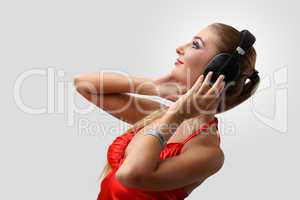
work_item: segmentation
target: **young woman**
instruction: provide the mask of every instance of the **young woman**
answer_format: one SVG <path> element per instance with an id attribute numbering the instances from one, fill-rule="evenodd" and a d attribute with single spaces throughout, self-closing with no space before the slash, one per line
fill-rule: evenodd
<path id="1" fill-rule="evenodd" d="M 87 99 L 112 115 L 124 121 L 133 125 L 130 129 L 120 136 L 118 136 L 108 148 L 107 157 L 108 162 L 102 172 L 103 178 L 100 187 L 99 200 L 141 199 L 150 200 L 179 200 L 185 198 L 206 179 L 217 172 L 222 167 L 224 160 L 224 155 L 220 147 L 220 134 L 218 130 L 218 121 L 215 115 L 230 109 L 236 106 L 250 97 L 255 91 L 259 83 L 259 77 L 253 78 L 253 74 L 256 60 L 256 53 L 253 47 L 240 59 L 241 73 L 235 84 L 225 88 L 223 75 L 219 76 L 215 84 L 210 84 L 212 73 L 204 77 L 203 74 L 209 61 L 216 55 L 222 52 L 231 53 L 236 49 L 241 33 L 227 24 L 215 23 L 206 27 L 194 36 L 191 41 L 176 48 L 178 58 L 172 71 L 168 74 L 157 79 L 141 77 L 127 77 L 114 73 L 94 73 L 82 74 L 75 77 L 75 84 L 77 91 Z M 169 107 L 149 99 L 130 95 L 131 93 L 160 96 L 175 102 Z M 161 146 L 157 137 L 147 134 L 151 130 L 157 130 L 166 141 L 167 145 Z"/>

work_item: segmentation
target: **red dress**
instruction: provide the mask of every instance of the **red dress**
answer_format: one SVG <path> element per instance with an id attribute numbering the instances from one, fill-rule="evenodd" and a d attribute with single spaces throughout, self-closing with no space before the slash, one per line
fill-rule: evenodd
<path id="1" fill-rule="evenodd" d="M 189 195 L 185 191 L 183 187 L 167 191 L 144 191 L 140 189 L 132 188 L 128 188 L 121 184 L 116 178 L 115 173 L 120 166 L 124 160 L 124 155 L 126 147 L 129 143 L 133 137 L 136 132 L 143 127 L 129 132 L 127 132 L 120 136 L 118 136 L 108 148 L 107 155 L 107 159 L 112 169 L 104 178 L 101 183 L 100 188 L 100 192 L 98 196 L 97 200 L 157 200 L 181 200 L 185 199 Z M 167 143 L 167 144 L 160 154 L 160 160 L 164 160 L 164 159 L 178 155 L 185 143 L 198 134 L 203 130 L 207 128 L 214 123 L 218 125 L 218 121 L 216 117 L 215 117 L 208 122 L 208 123 L 203 125 L 182 142 L 180 143 Z M 219 139 L 220 143 L 220 137 L 218 133 Z"/>

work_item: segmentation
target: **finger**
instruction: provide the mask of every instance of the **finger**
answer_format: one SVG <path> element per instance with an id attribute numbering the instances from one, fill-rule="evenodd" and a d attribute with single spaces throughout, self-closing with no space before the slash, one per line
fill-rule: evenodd
<path id="1" fill-rule="evenodd" d="M 226 83 L 224 82 L 226 81 L 222 81 L 219 85 L 219 86 L 214 89 L 213 90 L 212 92 L 208 92 L 206 95 L 213 98 L 219 98 L 219 97 L 221 94 L 224 88 Z"/>
<path id="2" fill-rule="evenodd" d="M 221 97 L 213 95 L 205 95 L 205 98 L 207 102 L 208 110 L 213 111 L 215 110 L 220 103 L 222 99 Z"/>
<path id="3" fill-rule="evenodd" d="M 200 94 L 204 94 L 209 90 L 211 86 L 210 85 L 210 81 L 213 74 L 213 73 L 214 72 L 210 71 L 205 78 L 205 79 L 202 84 L 200 88 L 201 89 L 198 89 L 197 93 Z"/>
<path id="4" fill-rule="evenodd" d="M 193 91 L 197 91 L 198 89 L 202 84 L 204 79 L 204 75 L 203 74 L 199 76 L 197 80 L 194 84 L 191 89 Z"/>
<path id="5" fill-rule="evenodd" d="M 220 75 L 216 81 L 213 85 L 209 90 L 207 93 L 210 95 L 213 94 L 217 94 L 221 88 L 221 87 L 223 83 L 224 77 L 225 79 L 224 75 Z"/>

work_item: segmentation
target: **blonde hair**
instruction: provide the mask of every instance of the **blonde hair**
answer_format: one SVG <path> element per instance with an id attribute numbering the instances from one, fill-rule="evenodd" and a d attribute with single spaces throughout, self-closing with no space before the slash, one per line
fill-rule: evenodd
<path id="1" fill-rule="evenodd" d="M 256 51 L 252 46 L 251 49 L 244 55 L 240 61 L 241 71 L 241 75 L 233 86 L 226 91 L 226 98 L 223 99 L 226 102 L 220 103 L 218 108 L 217 113 L 220 113 L 228 110 L 238 105 L 248 99 L 256 90 L 260 81 L 259 77 L 253 79 L 246 83 L 247 78 L 251 76 L 255 68 L 256 58 Z M 229 53 L 233 52 L 238 44 L 239 40 L 240 32 L 231 26 L 225 24 L 219 23 L 215 23 L 208 26 L 219 36 L 216 45 L 219 52 Z M 157 110 L 137 122 L 130 128 L 126 132 L 143 127 L 149 124 L 163 115 L 167 111 L 168 107 L 164 107 Z M 110 163 L 106 163 L 100 175 L 100 179 L 102 179 L 104 174 L 106 174 L 111 168 L 109 164 Z"/>

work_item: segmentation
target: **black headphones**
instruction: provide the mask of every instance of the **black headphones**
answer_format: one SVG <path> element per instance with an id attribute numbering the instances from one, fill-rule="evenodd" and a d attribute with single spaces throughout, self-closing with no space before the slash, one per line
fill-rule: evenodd
<path id="1" fill-rule="evenodd" d="M 242 56 L 252 47 L 256 40 L 255 36 L 251 34 L 248 30 L 244 30 L 240 32 L 240 40 L 238 46 L 234 52 L 232 54 L 228 53 L 221 53 L 215 56 L 208 64 L 206 69 L 204 73 L 205 77 L 207 75 L 209 71 L 213 71 L 213 75 L 210 82 L 214 83 L 221 74 L 225 75 L 225 79 L 224 80 L 226 84 L 237 80 L 241 72 L 239 61 L 240 57 Z M 254 71 L 249 78 L 251 80 L 258 78 L 258 72 L 259 71 L 255 70 Z"/>

